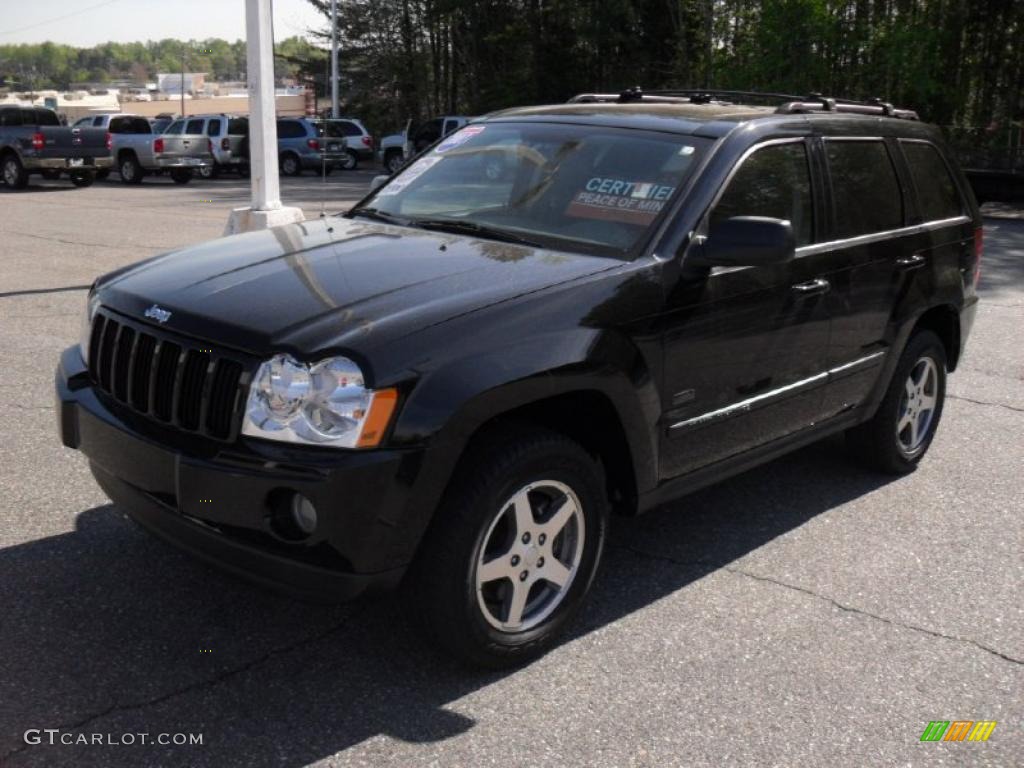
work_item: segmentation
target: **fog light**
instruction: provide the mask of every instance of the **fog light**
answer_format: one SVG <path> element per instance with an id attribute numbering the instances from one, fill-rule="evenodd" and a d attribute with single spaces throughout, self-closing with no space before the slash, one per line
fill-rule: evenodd
<path id="1" fill-rule="evenodd" d="M 301 494 L 296 493 L 292 497 L 290 506 L 292 519 L 296 527 L 305 535 L 310 535 L 316 530 L 317 522 L 317 515 L 315 507 L 312 502 Z"/>

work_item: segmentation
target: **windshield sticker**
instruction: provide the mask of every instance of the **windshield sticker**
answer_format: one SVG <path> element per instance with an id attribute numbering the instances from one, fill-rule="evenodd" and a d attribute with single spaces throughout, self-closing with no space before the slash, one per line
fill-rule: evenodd
<path id="1" fill-rule="evenodd" d="M 446 138 L 435 148 L 435 152 L 439 153 L 443 153 L 459 146 L 475 136 L 483 132 L 485 127 L 481 125 L 470 125 L 450 135 Z"/>
<path id="2" fill-rule="evenodd" d="M 584 188 L 573 198 L 565 212 L 567 216 L 615 221 L 640 225 L 650 224 L 662 209 L 675 190 L 675 186 L 663 185 L 649 182 L 629 181 L 614 178 L 592 177 L 586 183 Z"/>
<path id="3" fill-rule="evenodd" d="M 434 165 L 442 160 L 442 157 L 430 155 L 422 158 L 400 173 L 398 177 L 382 188 L 378 194 L 380 196 L 396 195 L 400 192 L 423 173 Z"/>

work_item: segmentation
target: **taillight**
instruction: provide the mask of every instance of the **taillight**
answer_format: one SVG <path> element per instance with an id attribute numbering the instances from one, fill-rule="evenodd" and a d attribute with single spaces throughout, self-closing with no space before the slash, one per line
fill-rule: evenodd
<path id="1" fill-rule="evenodd" d="M 108 131 L 105 137 L 105 144 L 108 151 L 112 149 L 112 134 Z"/>
<path id="2" fill-rule="evenodd" d="M 159 154 L 164 152 L 164 139 L 161 137 L 159 137 L 154 140 L 153 145 L 153 152 Z"/>
<path id="3" fill-rule="evenodd" d="M 320 150 L 320 145 L 318 139 L 308 139 L 307 144 L 310 149 L 316 150 Z"/>
<path id="4" fill-rule="evenodd" d="M 975 262 L 973 284 L 976 289 L 980 281 L 981 267 L 981 261 L 983 249 L 983 231 L 982 227 L 977 227 L 974 232 L 974 250 Z"/>
<path id="5" fill-rule="evenodd" d="M 228 151 L 230 148 L 230 143 L 228 137 L 221 138 L 221 149 L 224 151 Z"/>
<path id="6" fill-rule="evenodd" d="M 45 145 L 45 139 L 43 133 L 39 132 L 35 132 L 32 136 L 31 143 L 32 141 L 32 147 L 36 150 L 42 150 Z"/>
<path id="7" fill-rule="evenodd" d="M 370 136 L 362 136 L 362 143 L 367 147 L 372 149 L 373 145 L 373 138 Z"/>

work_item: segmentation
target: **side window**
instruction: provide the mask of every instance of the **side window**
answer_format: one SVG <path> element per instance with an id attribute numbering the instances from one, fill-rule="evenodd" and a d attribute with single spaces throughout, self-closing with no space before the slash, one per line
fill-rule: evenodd
<path id="1" fill-rule="evenodd" d="M 834 236 L 840 239 L 900 228 L 904 222 L 902 196 L 894 167 L 885 144 L 881 140 L 848 141 L 826 140 L 825 144 L 834 198 L 836 231 Z"/>
<path id="2" fill-rule="evenodd" d="M 137 117 L 132 119 L 132 132 L 136 134 L 145 134 L 147 135 L 152 133 L 152 129 L 149 121 L 144 118 Z"/>
<path id="3" fill-rule="evenodd" d="M 169 125 L 164 134 L 177 135 L 181 135 L 185 124 L 183 120 L 176 120 Z"/>
<path id="4" fill-rule="evenodd" d="M 306 133 L 304 126 L 297 121 L 293 120 L 279 121 L 277 125 L 279 138 L 287 139 L 304 137 Z"/>
<path id="5" fill-rule="evenodd" d="M 98 116 L 92 119 L 92 127 L 103 127 L 104 116 Z"/>
<path id="6" fill-rule="evenodd" d="M 212 119 L 208 121 L 206 128 L 206 134 L 209 136 L 215 136 L 219 135 L 221 128 L 221 119 Z"/>
<path id="7" fill-rule="evenodd" d="M 0 125 L 7 127 L 21 126 L 22 122 L 20 109 L 15 108 L 13 109 L 7 109 L 0 111 Z"/>
<path id="8" fill-rule="evenodd" d="M 447 135 L 452 132 L 456 130 L 459 126 L 459 120 L 455 119 L 450 119 L 445 121 L 443 135 Z"/>
<path id="9" fill-rule="evenodd" d="M 920 142 L 901 142 L 901 146 L 908 163 L 924 221 L 952 218 L 963 214 L 963 203 L 949 169 L 934 145 Z"/>
<path id="10" fill-rule="evenodd" d="M 787 220 L 791 222 L 797 246 L 809 244 L 813 237 L 813 207 L 810 175 L 806 147 L 802 141 L 763 147 L 747 157 L 733 176 L 710 216 L 711 225 L 735 216 L 762 216 Z"/>
<path id="11" fill-rule="evenodd" d="M 84 127 L 88 125 L 93 119 L 89 117 L 84 117 L 86 118 L 81 118 L 76 121 L 71 127 Z"/>
<path id="12" fill-rule="evenodd" d="M 117 134 L 123 134 L 132 132 L 130 125 L 130 118 L 119 117 L 111 119 L 108 130 L 112 133 Z"/>
<path id="13" fill-rule="evenodd" d="M 343 121 L 340 125 L 344 136 L 358 136 L 362 135 L 362 131 L 354 123 L 347 121 Z"/>
<path id="14" fill-rule="evenodd" d="M 248 135 L 248 120 L 245 118 L 230 118 L 228 124 L 228 135 Z"/>
<path id="15" fill-rule="evenodd" d="M 434 119 L 426 123 L 419 128 L 415 135 L 415 141 L 417 145 L 425 145 L 435 142 L 441 135 L 442 119 Z"/>
<path id="16" fill-rule="evenodd" d="M 202 134 L 204 121 L 203 119 L 192 119 L 187 122 L 187 125 L 185 131 L 186 134 Z"/>

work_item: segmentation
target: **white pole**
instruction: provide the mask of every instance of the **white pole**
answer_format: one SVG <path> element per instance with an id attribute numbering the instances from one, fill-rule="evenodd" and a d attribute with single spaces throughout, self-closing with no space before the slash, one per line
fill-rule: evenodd
<path id="1" fill-rule="evenodd" d="M 248 71 L 250 172 L 251 176 L 251 207 L 233 210 L 224 234 L 260 229 L 304 221 L 302 209 L 282 206 L 278 170 L 273 45 L 272 11 L 271 0 L 246 0 L 247 67 Z"/>
<path id="2" fill-rule="evenodd" d="M 249 130 L 251 170 L 252 209 L 257 212 L 281 208 L 277 156 L 276 110 L 275 98 L 271 0 L 246 0 L 248 88 L 250 112 Z"/>
<path id="3" fill-rule="evenodd" d="M 333 118 L 339 118 L 339 94 L 338 71 L 338 52 L 337 29 L 337 0 L 331 0 L 331 87 L 332 89 L 331 114 Z"/>

